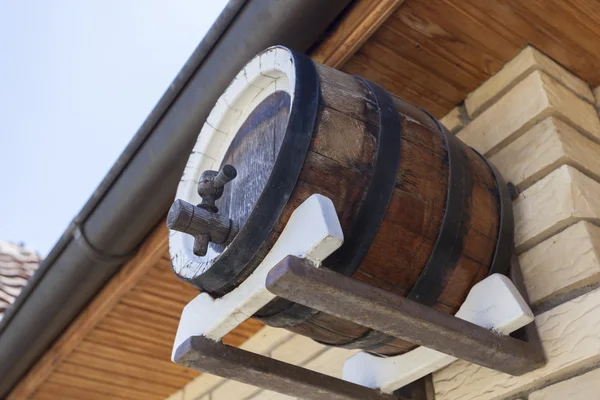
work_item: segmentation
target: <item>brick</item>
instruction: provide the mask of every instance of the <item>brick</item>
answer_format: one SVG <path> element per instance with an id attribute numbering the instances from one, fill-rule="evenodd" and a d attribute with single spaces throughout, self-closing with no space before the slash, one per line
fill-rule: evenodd
<path id="1" fill-rule="evenodd" d="M 166 400 L 184 400 L 184 395 L 183 390 L 179 390 L 168 397 Z"/>
<path id="2" fill-rule="evenodd" d="M 455 133 L 465 126 L 467 122 L 467 116 L 462 114 L 464 114 L 463 107 L 457 106 L 450 111 L 447 115 L 443 117 L 440 121 L 450 132 Z"/>
<path id="3" fill-rule="evenodd" d="M 522 191 L 562 165 L 570 165 L 599 181 L 600 181 L 600 144 L 592 141 L 582 135 L 569 125 L 553 117 L 549 117 L 536 125 L 499 152 L 490 157 L 490 161 L 497 167 L 507 182 L 512 182 Z"/>
<path id="4" fill-rule="evenodd" d="M 349 350 L 331 347 L 327 350 L 305 365 L 305 367 L 334 377 L 341 378 L 343 366 L 347 359 L 358 352 L 358 350 Z"/>
<path id="5" fill-rule="evenodd" d="M 600 215 L 600 184 L 572 167 L 566 165 L 559 168 L 520 194 L 513 204 L 515 223 L 515 243 L 518 254 L 530 249 L 565 228 L 581 220 L 599 221 Z"/>
<path id="6" fill-rule="evenodd" d="M 595 99 L 595 102 L 594 103 L 596 107 L 600 108 L 600 86 L 598 87 L 597 87 L 593 90 L 593 94 Z"/>
<path id="7" fill-rule="evenodd" d="M 262 389 L 258 387 L 243 383 L 231 380 L 228 380 L 227 382 L 210 392 L 211 400 L 221 400 L 240 399 L 244 399 L 250 397 Z"/>
<path id="8" fill-rule="evenodd" d="M 539 391 L 530 394 L 529 400 L 562 400 L 566 399 L 573 400 L 591 400 L 600 398 L 600 370 L 597 369 L 584 374 L 556 384 L 547 387 Z"/>
<path id="9" fill-rule="evenodd" d="M 207 393 L 219 385 L 226 381 L 226 380 L 218 376 L 205 373 L 203 373 L 183 387 L 183 396 L 182 400 L 195 400 L 202 395 Z"/>
<path id="10" fill-rule="evenodd" d="M 518 83 L 526 76 L 536 70 L 542 70 L 581 97 L 590 102 L 594 102 L 594 97 L 588 84 L 568 71 L 548 57 L 532 47 L 527 47 L 516 57 L 505 65 L 502 69 L 469 95 L 465 101 L 465 106 L 469 115 L 474 117 L 482 112 L 500 97 Z"/>
<path id="11" fill-rule="evenodd" d="M 434 374 L 434 383 L 436 394 L 436 400 L 497 400 L 509 398 L 521 392 L 543 386 L 545 382 L 560 379 L 581 371 L 600 362 L 600 292 L 599 288 L 584 295 L 565 303 L 537 316 L 536 321 L 544 349 L 548 358 L 548 363 L 543 367 L 521 376 L 511 376 L 460 360 Z"/>
<path id="12" fill-rule="evenodd" d="M 511 89 L 495 103 L 477 117 L 460 131 L 457 136 L 466 143 L 485 155 L 490 156 L 499 151 L 535 125 L 551 115 L 568 122 L 580 132 L 595 140 L 600 142 L 600 122 L 593 106 L 578 97 L 571 91 L 551 77 L 540 71 L 534 71 Z"/>
<path id="13" fill-rule="evenodd" d="M 292 338 L 271 351 L 271 357 L 295 365 L 303 365 L 321 353 L 327 350 L 329 348 L 311 339 L 300 335 L 294 335 Z"/>
<path id="14" fill-rule="evenodd" d="M 531 304 L 539 305 L 552 300 L 571 291 L 600 283 L 600 228 L 586 221 L 580 221 L 522 254 L 519 258 Z"/>

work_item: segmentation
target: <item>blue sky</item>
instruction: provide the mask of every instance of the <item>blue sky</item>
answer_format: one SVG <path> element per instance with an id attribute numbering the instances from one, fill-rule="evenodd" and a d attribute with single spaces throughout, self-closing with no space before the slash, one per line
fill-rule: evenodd
<path id="1" fill-rule="evenodd" d="M 45 256 L 74 216 L 80 209 L 151 110 L 226 3 L 226 0 L 19 0 L 0 0 L 0 240 L 21 242 Z"/>

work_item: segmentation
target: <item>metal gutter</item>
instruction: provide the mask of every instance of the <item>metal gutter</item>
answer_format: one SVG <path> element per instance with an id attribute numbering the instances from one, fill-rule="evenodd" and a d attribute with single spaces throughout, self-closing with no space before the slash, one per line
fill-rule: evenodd
<path id="1" fill-rule="evenodd" d="M 258 52 L 271 45 L 282 44 L 298 51 L 306 51 L 318 38 L 351 0 L 231 0 L 107 175 L 51 251 L 34 276 L 0 323 L 0 398 L 5 397 L 14 386 L 129 257 L 164 216 L 172 200 L 188 155 L 204 121 L 217 99 L 241 67 Z"/>

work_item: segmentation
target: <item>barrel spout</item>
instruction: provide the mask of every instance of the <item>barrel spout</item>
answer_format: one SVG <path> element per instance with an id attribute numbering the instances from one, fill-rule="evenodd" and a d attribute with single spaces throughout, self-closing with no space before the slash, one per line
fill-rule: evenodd
<path id="1" fill-rule="evenodd" d="M 192 204 L 180 199 L 176 199 L 170 209 L 167 218 L 167 226 L 169 229 L 188 234 L 194 237 L 195 241 L 194 246 L 194 254 L 201 256 L 206 255 L 209 242 L 226 246 L 230 243 L 237 234 L 238 230 L 237 226 L 231 219 Z"/>

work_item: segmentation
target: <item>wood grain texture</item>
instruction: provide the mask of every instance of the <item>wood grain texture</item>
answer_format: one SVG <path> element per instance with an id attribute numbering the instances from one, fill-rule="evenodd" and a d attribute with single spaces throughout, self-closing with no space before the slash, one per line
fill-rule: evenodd
<path id="1" fill-rule="evenodd" d="M 549 117 L 531 128 L 518 138 L 490 158 L 491 162 L 497 167 L 507 181 L 516 185 L 520 190 L 524 190 L 557 168 L 562 165 L 569 165 L 600 182 L 600 144 L 593 141 L 583 136 L 568 124 L 553 117 Z"/>
<path id="2" fill-rule="evenodd" d="M 543 66 L 566 85 L 578 90 L 583 89 L 582 96 L 589 99 L 589 90 L 584 87 L 588 83 L 595 87 L 600 84 L 600 74 L 595 66 L 600 60 L 597 44 L 600 33 L 597 22 L 600 16 L 592 0 L 574 0 L 567 2 L 552 0 L 538 4 L 524 4 L 519 0 L 493 1 L 466 0 L 462 1 L 437 0 L 433 1 L 406 0 L 341 68 L 347 72 L 359 75 L 376 82 L 414 103 L 427 109 L 439 118 L 443 117 L 530 44 L 556 62 L 548 64 L 546 58 L 533 51 L 529 62 L 535 61 L 536 66 Z M 581 78 L 586 83 L 573 79 L 573 75 Z"/>
<path id="3" fill-rule="evenodd" d="M 523 133 L 548 116 L 553 116 L 569 122 L 582 133 L 595 140 L 600 142 L 600 122 L 593 106 L 580 98 L 553 78 L 540 71 L 534 71 L 520 82 L 458 133 L 458 137 L 466 143 L 471 145 L 480 152 L 488 156 L 492 156 Z"/>
<path id="4" fill-rule="evenodd" d="M 217 201 L 220 215 L 226 216 L 233 221 L 240 227 L 244 224 L 255 205 L 261 193 L 260 189 L 264 186 L 271 173 L 281 146 L 289 113 L 290 101 L 290 95 L 283 91 L 276 91 L 263 100 L 253 111 L 239 129 L 221 163 L 222 166 L 227 164 L 235 166 L 238 172 L 237 177 L 225 186 L 222 198 Z M 210 246 L 218 253 L 223 252 L 224 246 L 214 245 Z"/>
<path id="5" fill-rule="evenodd" d="M 515 242 L 517 250 L 520 253 L 529 249 L 563 229 L 581 220 L 598 221 L 600 217 L 600 184 L 569 166 L 562 166 L 520 194 L 518 198 L 513 202 L 515 222 Z"/>
<path id="6" fill-rule="evenodd" d="M 137 281 L 158 261 L 167 250 L 167 229 L 162 222 L 156 229 L 140 251 L 109 283 L 99 296 L 95 298 L 93 302 L 70 326 L 67 330 L 26 376 L 13 390 L 8 399 L 18 399 L 25 398 L 34 392 L 37 387 L 52 374 L 54 367 L 68 356 L 94 327 L 99 320 L 110 312 L 111 308 L 120 300 L 121 296 L 134 286 Z"/>
<path id="7" fill-rule="evenodd" d="M 176 278 L 169 263 L 167 251 L 168 233 L 163 221 L 152 233 L 135 257 L 128 262 L 109 282 L 52 347 L 10 394 L 10 399 L 55 397 L 79 399 L 98 398 L 121 398 L 160 399 L 166 397 L 198 375 L 196 371 L 189 370 L 170 362 L 171 349 L 181 310 L 185 304 L 198 293 L 195 289 Z M 263 326 L 252 319 L 223 339 L 229 344 L 238 346 Z"/>
<path id="8" fill-rule="evenodd" d="M 394 99 L 402 124 L 402 141 L 396 185 L 382 223 L 354 278 L 403 296 L 408 294 L 423 271 L 434 248 L 446 205 L 448 181 L 448 167 L 445 143 L 429 115 L 401 99 Z M 381 128 L 375 100 L 364 82 L 344 73 L 317 64 L 321 88 L 321 104 L 313 137 L 299 180 L 278 222 L 258 257 L 267 252 L 287 222 L 292 211 L 313 193 L 322 193 L 334 202 L 343 231 L 348 235 L 357 218 L 360 207 L 364 205 L 366 190 L 373 175 L 374 162 Z M 470 287 L 484 277 L 491 261 L 498 229 L 498 205 L 495 197 L 496 183 L 488 168 L 477 155 L 465 147 L 466 166 L 473 174 L 473 186 L 466 195 L 468 214 L 467 228 L 459 260 L 441 278 L 444 288 L 434 301 L 436 307 L 447 312 L 456 312 L 464 300 Z M 309 320 L 288 329 L 331 345 L 346 345 L 367 334 L 370 329 L 319 312 Z M 370 351 L 395 354 L 408 350 L 413 345 L 390 338 L 390 342 L 369 348 Z M 263 308 L 257 315 L 268 318 L 289 306 L 289 302 L 278 299 Z M 338 259 L 336 253 L 324 261 L 324 266 L 334 268 Z"/>
<path id="9" fill-rule="evenodd" d="M 519 257 L 526 287 L 532 305 L 541 305 L 571 291 L 600 283 L 600 228 L 587 221 L 580 221 L 539 244 Z"/>
<path id="10" fill-rule="evenodd" d="M 536 317 L 536 322 L 548 361 L 546 366 L 521 376 L 511 376 L 462 361 L 458 361 L 450 366 L 434 374 L 434 382 L 437 400 L 497 400 L 509 398 L 520 392 L 538 387 L 596 364 L 600 361 L 600 305 L 600 288 L 567 302 Z"/>
<path id="11" fill-rule="evenodd" d="M 310 53 L 312 59 L 320 63 L 327 65 L 333 68 L 339 68 L 357 51 L 402 3 L 405 0 L 358 0 L 353 2 L 342 15 L 337 23 L 322 42 Z"/>

